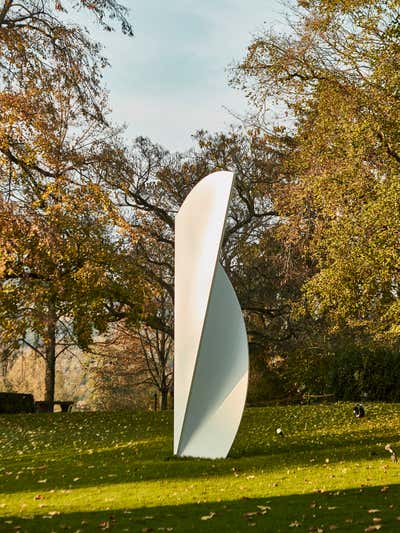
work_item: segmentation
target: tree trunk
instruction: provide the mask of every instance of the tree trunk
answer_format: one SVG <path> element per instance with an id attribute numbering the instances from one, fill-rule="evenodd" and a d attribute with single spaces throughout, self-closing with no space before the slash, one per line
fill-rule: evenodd
<path id="1" fill-rule="evenodd" d="M 3 378 L 5 378 L 7 374 L 8 369 L 9 355 L 8 351 L 5 348 L 1 353 L 1 374 Z"/>
<path id="2" fill-rule="evenodd" d="M 168 389 L 165 389 L 161 390 L 161 410 L 167 410 L 168 406 L 168 394 L 169 390 Z"/>
<path id="3" fill-rule="evenodd" d="M 45 361 L 46 365 L 45 382 L 45 401 L 49 403 L 49 411 L 53 412 L 53 406 L 55 390 L 55 381 L 56 359 L 56 318 L 54 312 L 50 311 L 49 315 L 47 331 L 47 338 L 45 339 L 46 347 L 45 355 L 46 357 Z"/>

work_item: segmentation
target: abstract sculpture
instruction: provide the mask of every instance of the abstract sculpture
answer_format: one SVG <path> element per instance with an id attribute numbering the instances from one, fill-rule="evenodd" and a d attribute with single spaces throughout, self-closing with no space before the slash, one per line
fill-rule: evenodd
<path id="1" fill-rule="evenodd" d="M 248 347 L 246 329 L 238 300 L 226 273 L 218 262 L 228 208 L 230 203 L 234 177 L 233 173 L 223 171 L 211 174 L 196 185 L 184 202 L 176 218 L 175 237 L 175 352 L 174 375 L 174 453 L 180 456 L 215 458 L 226 457 L 236 434 L 244 408 L 248 381 Z"/>

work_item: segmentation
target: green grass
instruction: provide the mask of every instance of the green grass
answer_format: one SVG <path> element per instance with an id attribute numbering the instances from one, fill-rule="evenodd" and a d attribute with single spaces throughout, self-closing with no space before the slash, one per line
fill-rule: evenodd
<path id="1" fill-rule="evenodd" d="M 226 532 L 232 533 L 245 531 L 292 532 L 400 531 L 400 463 L 392 463 L 384 445 L 390 443 L 400 451 L 400 404 L 366 404 L 366 418 L 358 420 L 353 417 L 351 404 L 321 406 L 296 406 L 247 409 L 229 458 L 222 460 L 177 459 L 172 456 L 172 413 L 111 414 L 91 413 L 16 415 L 0 415 L 0 531 L 26 531 L 35 533 L 57 531 L 86 532 L 90 531 L 141 532 L 173 531 Z M 275 434 L 277 426 L 284 430 L 284 438 Z"/>

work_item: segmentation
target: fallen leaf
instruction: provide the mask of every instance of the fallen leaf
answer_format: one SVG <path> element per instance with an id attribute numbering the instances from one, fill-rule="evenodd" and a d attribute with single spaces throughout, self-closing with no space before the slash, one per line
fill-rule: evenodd
<path id="1" fill-rule="evenodd" d="M 388 491 L 389 490 L 389 486 L 385 486 L 381 488 L 380 491 L 382 493 L 384 493 Z"/>
<path id="2" fill-rule="evenodd" d="M 267 511 L 271 510 L 271 507 L 269 506 L 256 505 L 258 506 L 256 507 L 262 511 Z"/>
<path id="3" fill-rule="evenodd" d="M 371 532 L 380 530 L 382 526 L 379 524 L 375 524 L 377 525 L 371 525 L 364 529 L 364 532 Z"/>
<path id="4" fill-rule="evenodd" d="M 369 513 L 371 514 L 380 512 L 380 510 L 378 509 L 369 509 L 368 512 Z"/>
<path id="5" fill-rule="evenodd" d="M 202 519 L 203 521 L 212 519 L 215 515 L 217 513 L 213 512 L 208 513 L 210 514 L 201 517 L 201 521 Z"/>
<path id="6" fill-rule="evenodd" d="M 294 527 L 292 528 L 296 527 L 297 528 L 301 526 L 301 524 L 296 520 L 289 524 L 289 527 Z"/>

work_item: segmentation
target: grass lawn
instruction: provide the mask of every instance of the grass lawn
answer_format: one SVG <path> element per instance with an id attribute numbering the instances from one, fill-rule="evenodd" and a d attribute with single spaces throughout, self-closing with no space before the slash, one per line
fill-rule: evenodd
<path id="1" fill-rule="evenodd" d="M 392 463 L 384 446 L 389 443 L 400 450 L 400 404 L 366 404 L 366 418 L 354 419 L 352 412 L 353 403 L 332 405 L 255 408 L 247 409 L 229 458 L 224 460 L 177 459 L 172 456 L 172 413 L 67 413 L 0 416 L 0 531 L 26 531 L 34 533 L 58 531 L 85 532 L 89 531 L 142 532 L 174 531 L 227 532 L 231 533 L 248 531 L 293 532 L 400 531 L 400 463 Z M 275 434 L 276 427 L 282 427 L 284 437 Z"/>

